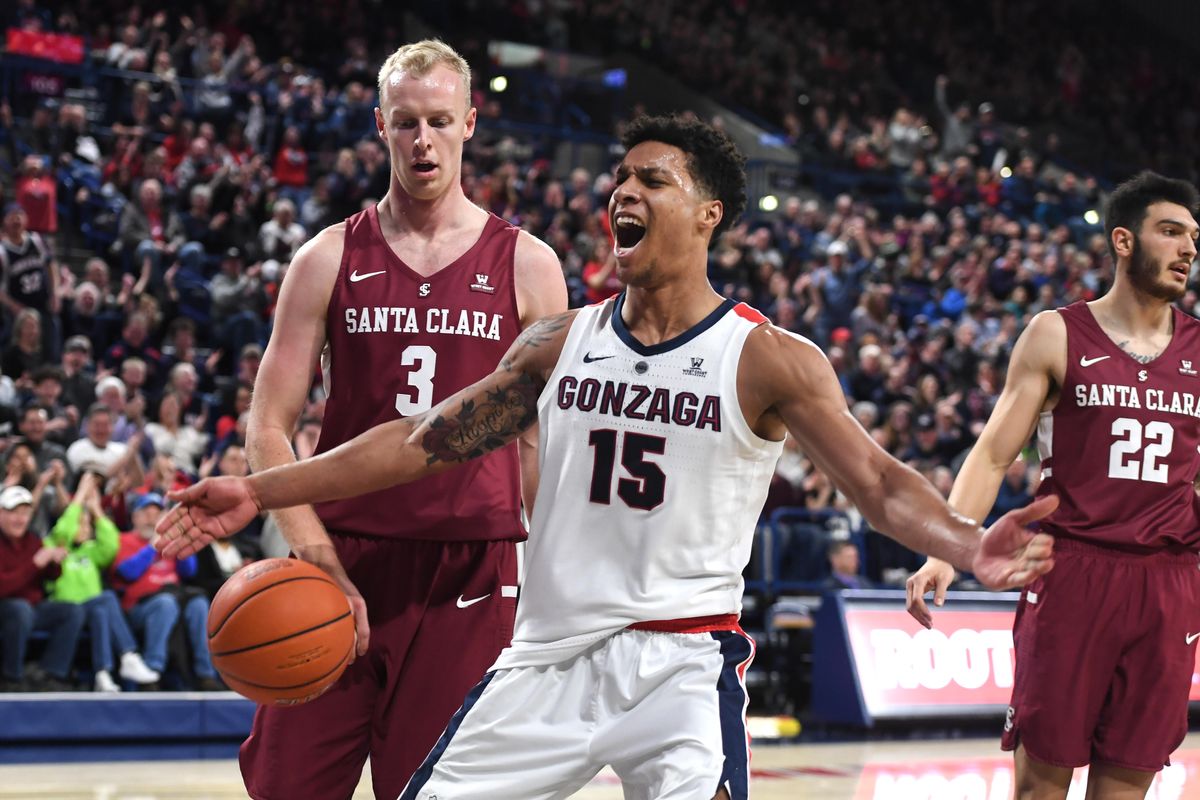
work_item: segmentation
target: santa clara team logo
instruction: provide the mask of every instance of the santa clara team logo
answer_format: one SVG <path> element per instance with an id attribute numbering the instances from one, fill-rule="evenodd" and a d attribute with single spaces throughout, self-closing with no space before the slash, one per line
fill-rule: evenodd
<path id="1" fill-rule="evenodd" d="M 1190 376 L 1195 376 L 1199 373 L 1193 368 L 1193 362 L 1189 360 L 1181 360 L 1181 365 L 1179 372 L 1182 374 Z"/>
<path id="2" fill-rule="evenodd" d="M 495 293 L 495 287 L 489 285 L 489 275 L 476 273 L 475 276 L 475 282 L 470 285 L 470 290 L 490 294 Z"/>

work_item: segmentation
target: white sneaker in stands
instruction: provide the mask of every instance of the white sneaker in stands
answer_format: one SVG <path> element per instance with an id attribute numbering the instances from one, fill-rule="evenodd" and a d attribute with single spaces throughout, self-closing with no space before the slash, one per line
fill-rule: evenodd
<path id="1" fill-rule="evenodd" d="M 106 670 L 98 670 L 95 675 L 95 679 L 94 688 L 96 692 L 109 693 L 117 693 L 121 691 L 120 686 L 115 682 L 110 673 Z"/>
<path id="2" fill-rule="evenodd" d="M 160 674 L 147 666 L 140 655 L 135 651 L 131 651 L 122 655 L 119 673 L 121 677 L 139 684 L 146 684 L 153 683 L 159 680 Z"/>

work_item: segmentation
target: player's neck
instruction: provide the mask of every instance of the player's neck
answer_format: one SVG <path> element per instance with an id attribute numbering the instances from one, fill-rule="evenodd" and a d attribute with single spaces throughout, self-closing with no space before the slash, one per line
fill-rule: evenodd
<path id="1" fill-rule="evenodd" d="M 1104 328 L 1111 329 L 1110 333 L 1122 334 L 1134 338 L 1147 337 L 1170 332 L 1173 326 L 1172 305 L 1164 300 L 1140 292 L 1118 278 L 1118 283 L 1103 297 L 1089 304 L 1094 315 Z"/>
<path id="2" fill-rule="evenodd" d="M 430 237 L 447 228 L 457 227 L 465 216 L 479 210 L 466 197 L 456 182 L 446 193 L 432 200 L 423 200 L 412 197 L 397 186 L 392 186 L 378 206 L 381 224 L 385 234 L 391 231 L 406 233 L 416 233 L 423 236 Z"/>
<path id="3" fill-rule="evenodd" d="M 643 344 L 649 346 L 669 340 L 681 334 L 698 324 L 724 301 L 701 275 L 700 280 L 674 281 L 655 287 L 628 287 L 622 309 L 622 318 L 630 332 Z"/>

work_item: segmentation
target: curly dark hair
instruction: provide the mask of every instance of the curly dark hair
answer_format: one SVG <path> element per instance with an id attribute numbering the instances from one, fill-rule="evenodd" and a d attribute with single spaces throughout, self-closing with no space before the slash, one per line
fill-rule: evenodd
<path id="1" fill-rule="evenodd" d="M 1105 213 L 1105 230 L 1111 255 L 1116 261 L 1116 253 L 1112 241 L 1112 231 L 1119 226 L 1137 234 L 1148 213 L 1149 206 L 1159 202 L 1169 202 L 1183 206 L 1194 215 L 1200 211 L 1200 195 L 1194 185 L 1187 181 L 1168 178 L 1152 171 L 1146 170 L 1119 185 L 1108 198 Z"/>
<path id="2" fill-rule="evenodd" d="M 708 198 L 719 200 L 723 207 L 723 217 L 713 233 L 714 240 L 737 220 L 745 209 L 747 203 L 745 165 L 745 158 L 727 134 L 700 120 L 671 115 L 667 116 L 640 116 L 628 125 L 621 138 L 622 144 L 628 151 L 641 142 L 654 141 L 677 147 L 687 155 L 687 165 L 693 179 Z"/>

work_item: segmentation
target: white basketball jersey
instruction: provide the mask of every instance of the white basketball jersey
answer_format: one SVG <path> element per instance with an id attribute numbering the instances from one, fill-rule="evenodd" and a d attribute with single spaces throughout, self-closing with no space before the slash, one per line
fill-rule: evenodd
<path id="1" fill-rule="evenodd" d="M 557 663 L 632 623 L 740 613 L 743 586 L 741 574 L 749 558 L 753 534 L 783 444 L 755 435 L 742 415 L 735 383 L 745 337 L 767 318 L 747 306 L 727 301 L 696 326 L 668 342 L 646 347 L 633 338 L 620 318 L 623 295 L 581 310 L 573 321 L 560 357 L 539 400 L 540 478 L 525 562 L 525 575 L 512 645 L 500 655 L 495 668 Z"/>

